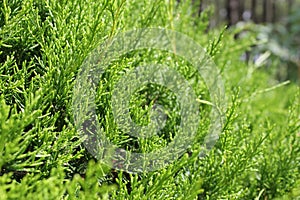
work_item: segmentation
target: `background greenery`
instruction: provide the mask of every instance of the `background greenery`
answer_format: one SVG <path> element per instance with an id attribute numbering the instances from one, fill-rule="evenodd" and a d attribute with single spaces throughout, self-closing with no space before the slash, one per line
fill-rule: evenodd
<path id="1" fill-rule="evenodd" d="M 118 0 L 82 0 L 40 1 L 2 0 L 0 4 L 0 169 L 0 199 L 206 199 L 298 199 L 300 194 L 300 91 L 296 81 L 277 80 L 270 68 L 277 69 L 286 62 L 283 58 L 276 62 L 270 62 L 269 58 L 273 50 L 260 50 L 256 57 L 252 53 L 253 59 L 243 59 L 248 51 L 262 43 L 255 25 L 236 26 L 229 29 L 221 28 L 208 29 L 209 19 L 213 14 L 211 9 L 204 10 L 199 17 L 194 15 L 196 9 L 187 1 L 183 1 L 178 5 L 177 1 L 145 0 L 134 1 Z M 120 32 L 139 27 L 162 27 L 182 32 L 188 35 L 204 47 L 220 69 L 225 82 L 228 107 L 226 119 L 220 139 L 206 157 L 199 157 L 201 141 L 204 130 L 208 129 L 209 121 L 204 119 L 209 110 L 209 106 L 200 107 L 203 118 L 199 125 L 199 133 L 193 145 L 183 157 L 160 171 L 141 174 L 131 174 L 110 169 L 93 159 L 81 144 L 82 140 L 75 129 L 72 114 L 72 91 L 79 68 L 90 51 L 102 42 Z M 167 53 L 153 52 L 142 52 L 137 56 L 128 55 L 112 65 L 101 81 L 97 99 L 98 113 L 104 126 L 115 144 L 128 148 L 135 148 L 137 144 L 144 150 L 159 148 L 161 143 L 166 143 L 170 137 L 159 137 L 152 141 L 138 141 L 121 134 L 116 136 L 117 131 L 111 115 L 110 100 L 110 90 L 122 70 L 128 67 L 127 63 L 140 63 L 160 57 L 162 62 L 167 61 L 171 65 L 175 63 L 182 74 L 189 74 L 191 68 L 183 61 L 167 60 Z M 131 100 L 133 116 L 137 117 L 142 111 L 137 107 L 152 98 L 143 96 L 144 92 L 140 98 L 135 97 Z M 176 110 L 170 93 L 161 99 L 162 103 Z M 207 96 L 206 87 L 193 85 L 199 98 Z M 146 89 L 148 93 L 162 92 L 153 86 Z M 172 132 L 172 120 L 166 132 Z M 141 124 L 147 123 L 148 118 L 142 118 Z"/>

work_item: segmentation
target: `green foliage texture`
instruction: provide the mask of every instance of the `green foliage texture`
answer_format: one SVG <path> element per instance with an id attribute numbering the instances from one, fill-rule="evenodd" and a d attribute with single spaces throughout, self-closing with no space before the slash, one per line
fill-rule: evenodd
<path id="1" fill-rule="evenodd" d="M 0 199 L 163 199 L 300 199 L 300 97 L 299 86 L 289 82 L 280 83 L 264 70 L 251 60 L 246 63 L 241 58 L 244 53 L 257 43 L 255 32 L 248 33 L 247 37 L 236 38 L 235 35 L 244 32 L 243 28 L 221 28 L 209 29 L 209 19 L 214 9 L 209 8 L 198 16 L 189 1 L 182 1 L 178 4 L 176 0 L 58 0 L 1 0 L 0 5 Z M 102 42 L 123 31 L 143 27 L 160 27 L 178 31 L 186 34 L 204 47 L 221 71 L 225 84 L 227 98 L 223 101 L 229 105 L 226 114 L 226 120 L 219 139 L 213 149 L 204 157 L 199 156 L 201 140 L 210 123 L 205 117 L 210 109 L 208 104 L 201 107 L 202 119 L 199 125 L 199 133 L 194 143 L 180 159 L 158 171 L 136 174 L 113 170 L 93 158 L 85 149 L 74 123 L 72 112 L 72 92 L 77 74 L 82 63 L 89 53 Z M 109 101 L 110 89 L 118 76 L 122 75 L 129 63 L 137 65 L 148 60 L 160 59 L 176 67 L 187 78 L 192 72 L 184 61 L 173 62 L 168 54 L 154 52 L 142 52 L 139 56 L 129 55 L 111 66 L 100 82 L 96 100 L 100 119 L 110 139 L 119 146 L 130 149 L 135 149 L 138 142 L 139 151 L 147 151 L 159 148 L 172 137 L 158 137 L 150 141 L 136 141 L 118 132 L 113 121 Z M 147 118 L 141 117 L 143 112 L 147 113 L 147 108 L 141 108 L 141 104 L 145 103 L 146 94 L 153 92 L 169 93 L 154 85 L 142 91 L 140 96 L 136 95 L 131 100 L 133 118 L 142 120 L 140 124 L 147 123 Z M 176 109 L 171 94 L 161 99 L 160 103 L 173 108 L 175 114 L 170 113 L 171 122 L 167 124 L 166 134 L 170 133 L 176 120 Z M 208 95 L 204 85 L 193 85 L 198 97 L 204 99 Z"/>

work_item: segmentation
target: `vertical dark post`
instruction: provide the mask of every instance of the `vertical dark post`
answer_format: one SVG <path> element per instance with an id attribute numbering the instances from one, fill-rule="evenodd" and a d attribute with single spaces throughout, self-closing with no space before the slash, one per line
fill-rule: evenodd
<path id="1" fill-rule="evenodd" d="M 227 0 L 226 4 L 227 10 L 227 17 L 229 24 L 229 25 L 233 25 L 237 23 L 239 20 L 239 0 Z"/>
<path id="2" fill-rule="evenodd" d="M 272 23 L 276 22 L 277 20 L 276 9 L 276 5 L 275 0 L 272 0 Z"/>
<path id="3" fill-rule="evenodd" d="M 274 14 L 275 16 L 274 9 L 274 0 L 266 0 L 266 22 L 274 22 Z"/>
<path id="4" fill-rule="evenodd" d="M 198 0 L 199 2 L 199 3 L 195 1 L 197 0 L 192 0 L 192 2 L 193 6 L 197 7 L 197 16 L 199 17 L 201 14 L 203 10 L 203 1 L 205 0 Z"/>
<path id="5" fill-rule="evenodd" d="M 273 0 L 267 0 L 267 22 L 272 22 L 273 20 Z"/>
<path id="6" fill-rule="evenodd" d="M 199 4 L 200 2 L 198 9 L 198 16 L 200 16 L 200 15 L 203 10 L 203 6 L 204 0 L 198 0 L 200 1 Z"/>
<path id="7" fill-rule="evenodd" d="M 268 0 L 263 0 L 263 22 L 267 22 L 267 18 L 268 8 Z"/>
<path id="8" fill-rule="evenodd" d="M 257 22 L 256 13 L 256 8 L 257 4 L 256 0 L 252 0 L 251 3 L 251 14 L 252 20 L 256 23 Z"/>
<path id="9" fill-rule="evenodd" d="M 242 0 L 240 1 L 239 2 L 239 20 L 242 20 L 243 19 L 243 15 L 245 8 L 245 2 L 246 1 Z"/>

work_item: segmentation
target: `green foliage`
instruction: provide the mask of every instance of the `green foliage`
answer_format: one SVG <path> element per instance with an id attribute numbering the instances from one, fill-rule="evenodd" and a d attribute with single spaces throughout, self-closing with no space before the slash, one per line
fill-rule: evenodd
<path id="1" fill-rule="evenodd" d="M 257 44 L 255 33 L 249 32 L 247 37 L 234 38 L 239 33 L 249 30 L 247 26 L 242 28 L 208 30 L 208 21 L 212 10 L 205 10 L 200 16 L 196 16 L 190 1 L 183 1 L 179 4 L 175 1 L 143 0 L 139 1 L 111 0 L 92 1 L 68 0 L 58 1 L 50 0 L 40 1 L 2 0 L 0 4 L 0 161 L 0 199 L 7 199 L 251 199 L 296 199 L 300 194 L 300 86 L 287 82 L 279 84 L 254 61 L 245 62 L 241 58 L 243 54 Z M 166 146 L 172 138 L 178 121 L 178 107 L 175 95 L 166 88 L 153 84 L 141 89 L 130 99 L 131 115 L 136 122 L 143 125 L 148 124 L 150 119 L 149 111 L 153 104 L 154 99 L 167 108 L 169 120 L 161 134 L 147 140 L 133 138 L 121 132 L 113 120 L 110 100 L 113 86 L 126 71 L 149 61 L 166 64 L 179 72 L 186 78 L 198 97 L 207 100 L 208 104 L 200 105 L 201 119 L 195 141 L 183 156 L 165 168 L 154 172 L 135 174 L 114 170 L 92 158 L 84 147 L 75 126 L 72 111 L 72 92 L 79 69 L 86 56 L 100 43 L 122 31 L 138 27 L 163 27 L 185 33 L 203 46 L 219 68 L 225 82 L 228 107 L 222 133 L 215 147 L 205 156 L 200 156 L 202 141 L 210 123 L 208 119 L 210 108 L 207 88 L 203 82 L 197 85 L 195 73 L 187 61 L 176 57 L 167 52 L 149 51 L 133 52 L 112 63 L 101 79 L 96 95 L 97 113 L 108 137 L 114 144 L 132 151 L 146 152 Z"/>

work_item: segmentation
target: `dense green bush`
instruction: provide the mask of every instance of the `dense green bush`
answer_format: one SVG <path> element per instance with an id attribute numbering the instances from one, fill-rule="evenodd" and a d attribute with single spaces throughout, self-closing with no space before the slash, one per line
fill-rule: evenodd
<path id="1" fill-rule="evenodd" d="M 0 199 L 171 199 L 297 199 L 300 195 L 300 95 L 299 86 L 286 82 L 279 84 L 265 71 L 258 68 L 255 62 L 245 63 L 240 57 L 256 43 L 256 33 L 250 34 L 245 38 L 235 39 L 235 35 L 243 30 L 233 28 L 229 30 L 221 29 L 208 30 L 208 20 L 212 11 L 206 11 L 196 18 L 189 1 L 183 1 L 179 4 L 175 1 L 145 0 L 137 1 L 115 0 L 90 1 L 70 0 L 54 1 L 50 0 L 40 1 L 2 0 L 0 4 L 0 143 Z M 82 63 L 90 51 L 107 39 L 123 31 L 141 27 L 162 27 L 183 32 L 203 46 L 219 68 L 225 84 L 227 98 L 223 102 L 228 104 L 225 121 L 220 138 L 214 148 L 204 157 L 199 156 L 203 132 L 209 127 L 209 122 L 206 118 L 210 109 L 208 105 L 203 105 L 197 138 L 185 155 L 164 169 L 153 172 L 134 174 L 114 170 L 96 161 L 85 149 L 75 127 L 72 112 L 72 93 L 76 77 Z M 117 79 L 128 67 L 128 63 L 138 64 L 160 57 L 161 61 L 174 66 L 187 78 L 192 71 L 186 61 L 171 59 L 169 53 L 152 51 L 138 54 L 128 55 L 111 66 L 100 82 L 96 100 L 101 121 L 115 144 L 133 150 L 138 142 L 117 132 L 111 113 L 110 102 L 110 89 Z M 147 100 L 146 92 L 155 95 L 169 92 L 163 88 L 153 85 L 131 99 L 133 119 L 141 119 L 140 124 L 147 123 L 148 119 L 141 116 L 148 111 L 139 107 Z M 161 144 L 171 138 L 162 136 L 154 140 L 138 144 L 142 151 L 159 148 Z M 203 85 L 192 85 L 199 97 L 206 97 L 208 92 Z M 171 93 L 159 102 L 176 110 Z M 168 124 L 166 133 L 171 132 L 175 121 Z"/>

